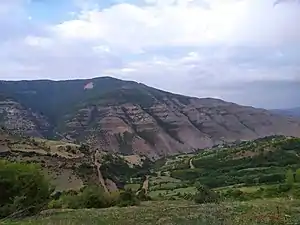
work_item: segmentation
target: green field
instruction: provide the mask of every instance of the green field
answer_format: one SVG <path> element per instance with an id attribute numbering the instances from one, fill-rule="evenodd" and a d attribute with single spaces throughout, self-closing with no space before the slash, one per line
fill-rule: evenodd
<path id="1" fill-rule="evenodd" d="M 271 225 L 292 224 L 296 225 L 300 223 L 300 201 L 294 201 L 283 199 L 274 199 L 269 201 L 262 200 L 258 200 L 247 202 L 237 202 L 217 204 L 211 204 L 197 205 L 193 203 L 185 201 L 179 201 L 145 202 L 139 206 L 123 208 L 119 208 L 115 207 L 106 209 L 91 209 L 75 210 L 52 212 L 54 211 L 43 212 L 42 215 L 29 219 L 14 221 L 8 221 L 1 223 L 4 225 L 91 225 L 114 225 L 118 224 L 125 225 L 152 225 L 154 224 L 161 225 L 231 225 L 235 224 L 240 225 Z"/>

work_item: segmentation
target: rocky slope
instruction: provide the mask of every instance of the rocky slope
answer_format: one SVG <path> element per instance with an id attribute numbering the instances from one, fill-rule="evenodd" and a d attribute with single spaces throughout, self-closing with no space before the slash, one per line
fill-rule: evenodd
<path id="1" fill-rule="evenodd" d="M 300 121 L 298 120 L 274 114 L 266 110 L 242 106 L 216 99 L 205 98 L 201 99 L 178 95 L 162 91 L 134 82 L 118 80 L 113 78 L 106 77 L 87 80 L 55 81 L 36 81 L 0 82 L 1 101 L 0 106 L 0 124 L 10 130 L 17 130 L 26 134 L 78 142 L 86 142 L 99 151 L 118 152 L 126 155 L 139 154 L 156 158 L 167 155 L 183 152 L 189 152 L 225 142 L 230 142 L 238 140 L 250 140 L 265 136 L 274 135 L 300 136 Z"/>
<path id="2" fill-rule="evenodd" d="M 87 184 L 95 184 L 102 185 L 104 190 L 112 192 L 119 188 L 123 188 L 123 184 L 131 177 L 143 179 L 143 172 L 147 174 L 149 165 L 145 159 L 135 155 L 130 156 L 130 158 L 135 158 L 141 163 L 137 164 L 121 156 L 98 152 L 95 152 L 86 145 L 80 145 L 59 141 L 52 141 L 44 139 L 22 137 L 11 133 L 4 129 L 0 128 L 0 160 L 19 161 L 31 163 L 36 163 L 42 166 L 43 171 L 55 187 L 57 191 L 70 190 L 78 190 Z"/>

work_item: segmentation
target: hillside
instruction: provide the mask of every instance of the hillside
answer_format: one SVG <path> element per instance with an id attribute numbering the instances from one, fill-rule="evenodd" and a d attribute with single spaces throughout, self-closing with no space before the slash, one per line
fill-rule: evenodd
<path id="1" fill-rule="evenodd" d="M 154 158 L 181 153 L 191 152 L 226 142 L 231 142 L 239 140 L 250 140 L 272 135 L 300 136 L 300 121 L 272 113 L 266 110 L 243 106 L 217 99 L 205 98 L 201 99 L 174 94 L 152 88 L 142 84 L 130 81 L 124 81 L 108 77 L 85 80 L 51 81 L 47 80 L 33 81 L 0 81 L 0 125 L 13 132 L 19 134 L 78 143 L 85 142 L 95 150 L 131 155 L 135 154 L 144 155 Z"/>
<path id="2" fill-rule="evenodd" d="M 0 158 L 11 161 L 31 163 L 36 163 L 42 166 L 44 173 L 51 181 L 58 191 L 71 190 L 78 190 L 85 185 L 92 184 L 97 184 L 102 186 L 108 191 L 113 191 L 123 187 L 126 182 L 131 178 L 135 178 L 139 180 L 143 179 L 143 175 L 148 173 L 148 167 L 145 159 L 135 155 L 125 157 L 120 155 L 103 153 L 98 151 L 94 152 L 85 145 L 78 145 L 71 143 L 59 141 L 52 141 L 39 138 L 23 137 L 12 134 L 1 128 L 0 129 Z"/>
<path id="3" fill-rule="evenodd" d="M 283 136 L 273 136 L 252 141 L 248 141 L 238 144 L 213 148 L 213 149 L 201 152 L 192 157 L 192 162 L 194 169 L 190 170 L 190 165 L 185 161 L 179 161 L 182 163 L 176 163 L 175 169 L 172 169 L 172 176 L 179 179 L 196 180 L 213 188 L 218 187 L 236 184 L 241 184 L 254 185 L 258 183 L 271 183 L 282 182 L 284 181 L 287 168 L 291 168 L 296 169 L 300 167 L 300 138 L 287 138 Z"/>
<path id="4" fill-rule="evenodd" d="M 286 176 L 288 170 L 299 172 L 300 164 L 300 138 L 290 138 L 282 136 L 274 136 L 251 141 L 247 141 L 235 144 L 220 146 L 191 154 L 185 154 L 164 158 L 155 162 L 154 169 L 157 175 L 150 177 L 149 188 L 149 195 L 155 199 L 190 199 L 196 191 L 195 185 L 199 183 L 208 187 L 218 192 L 226 199 L 235 199 L 246 200 L 260 198 L 287 197 L 289 189 L 285 188 Z M 297 183 L 295 187 L 300 188 L 300 181 L 298 177 Z M 297 198 L 300 198 L 300 193 L 296 192 Z"/>
<path id="5" fill-rule="evenodd" d="M 61 196 L 49 202 L 48 209 L 33 217 L 10 219 L 2 219 L 3 224 L 67 224 L 71 222 L 75 224 L 167 224 L 263 224 L 299 224 L 299 208 L 300 188 L 299 171 L 300 138 L 295 138 L 280 136 L 273 136 L 239 143 L 222 145 L 195 153 L 178 155 L 160 159 L 152 165 L 148 164 L 146 160 L 141 159 L 143 166 L 137 166 L 140 160 L 134 160 L 137 164 L 128 164 L 134 157 L 126 158 L 117 155 L 105 154 L 100 156 L 98 151 L 94 156 L 98 160 L 82 163 L 83 159 L 88 159 L 91 154 L 87 146 L 79 146 L 68 143 L 26 138 L 13 135 L 0 128 L 0 146 L 8 146 L 8 150 L 2 152 L 3 156 L 10 160 L 23 160 L 42 162 L 45 169 L 51 170 L 48 159 L 44 157 L 44 151 L 51 155 L 52 163 L 56 161 L 60 162 L 64 157 L 64 163 L 70 165 L 70 159 L 79 158 L 76 165 L 70 167 L 73 174 L 84 180 L 91 178 L 97 182 L 97 165 L 101 164 L 100 168 L 110 196 L 115 194 L 112 183 L 107 181 L 113 177 L 126 183 L 121 193 L 133 193 L 142 186 L 142 177 L 147 174 L 147 189 L 148 199 L 135 206 L 126 208 L 112 207 L 103 210 L 101 206 L 84 209 L 57 203 L 67 203 L 70 198 L 76 199 L 78 192 L 63 192 Z M 211 193 L 216 193 L 218 201 L 201 203 L 194 200 L 199 194 L 198 184 L 209 186 Z M 289 186 L 286 180 L 287 169 L 295 171 L 294 182 Z M 55 172 L 66 173 L 66 165 L 61 165 Z M 57 144 L 71 147 L 57 148 Z M 93 199 L 97 196 L 94 192 L 90 194 Z M 64 176 L 64 182 L 71 180 Z M 80 188 L 75 186 L 71 189 L 77 190 Z M 70 190 L 58 188 L 56 190 Z M 91 163 L 89 168 L 86 163 Z M 21 152 L 28 155 L 22 155 Z"/>

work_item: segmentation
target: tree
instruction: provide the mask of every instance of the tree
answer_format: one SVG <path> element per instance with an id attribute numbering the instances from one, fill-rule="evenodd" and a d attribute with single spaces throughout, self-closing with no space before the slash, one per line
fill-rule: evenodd
<path id="1" fill-rule="evenodd" d="M 197 203 L 201 204 L 206 203 L 215 203 L 219 201 L 219 195 L 217 193 L 205 186 L 200 184 L 196 184 L 197 192 L 194 197 L 194 201 Z"/>
<path id="2" fill-rule="evenodd" d="M 120 193 L 119 201 L 118 205 L 121 207 L 132 206 L 141 204 L 140 203 L 140 202 L 136 195 L 135 194 L 132 190 L 125 190 Z"/>
<path id="3" fill-rule="evenodd" d="M 296 170 L 295 181 L 299 183 L 300 183 L 300 168 Z"/>
<path id="4" fill-rule="evenodd" d="M 294 173 L 290 168 L 286 173 L 286 180 L 285 178 L 286 184 L 287 184 L 291 186 L 294 184 Z"/>
<path id="5" fill-rule="evenodd" d="M 53 191 L 50 184 L 47 179 L 43 175 L 39 166 L 32 164 L 18 163 L 14 163 L 6 161 L 0 160 L 0 218 L 6 217 L 12 215 L 28 215 L 36 213 L 43 208 L 47 204 L 50 199 L 50 196 Z"/>

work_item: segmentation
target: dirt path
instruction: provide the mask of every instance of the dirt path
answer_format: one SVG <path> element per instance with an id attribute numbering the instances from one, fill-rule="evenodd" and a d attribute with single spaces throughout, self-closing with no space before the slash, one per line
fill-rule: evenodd
<path id="1" fill-rule="evenodd" d="M 192 157 L 189 161 L 190 169 L 195 169 L 195 167 L 192 161 L 193 159 Z"/>
<path id="2" fill-rule="evenodd" d="M 100 183 L 104 189 L 105 192 L 108 192 L 108 190 L 106 186 L 105 182 L 103 178 L 103 176 L 100 169 L 101 168 L 101 164 L 99 163 L 97 159 L 98 159 L 98 152 L 96 152 L 94 156 L 94 165 L 96 166 L 98 175 L 98 179 Z"/>
<path id="3" fill-rule="evenodd" d="M 142 189 L 144 189 L 145 190 L 145 194 L 148 194 L 149 184 L 149 175 L 147 175 L 145 181 L 143 183 Z"/>
<path id="4" fill-rule="evenodd" d="M 139 194 L 142 190 L 146 190 L 145 191 L 146 196 L 148 194 L 149 184 L 149 177 L 151 176 L 147 175 L 146 176 L 146 177 L 144 181 L 141 189 L 136 192 L 136 195 L 140 195 Z"/>

